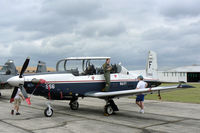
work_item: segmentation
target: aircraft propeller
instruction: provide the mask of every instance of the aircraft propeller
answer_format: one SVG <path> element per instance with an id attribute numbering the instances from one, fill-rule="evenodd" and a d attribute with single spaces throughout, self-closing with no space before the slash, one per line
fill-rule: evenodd
<path id="1" fill-rule="evenodd" d="M 24 83 L 24 81 L 22 81 L 23 75 L 27 68 L 29 63 L 30 59 L 28 56 L 24 63 L 21 70 L 18 80 L 18 81 L 19 82 L 15 83 L 16 81 L 15 79 L 14 84 L 16 84 L 18 85 L 15 85 L 14 89 L 11 96 L 10 102 L 13 102 L 14 100 L 15 95 L 17 94 L 18 89 L 19 87 L 23 95 L 26 100 L 27 103 L 30 104 L 32 104 L 30 102 L 30 98 L 29 98 L 25 89 L 23 85 Z M 10 81 L 11 85 L 13 81 L 9 79 L 8 82 L 9 83 Z"/>

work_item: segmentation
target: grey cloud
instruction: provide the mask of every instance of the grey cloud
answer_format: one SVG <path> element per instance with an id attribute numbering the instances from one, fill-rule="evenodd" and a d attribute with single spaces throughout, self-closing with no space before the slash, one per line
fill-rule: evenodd
<path id="1" fill-rule="evenodd" d="M 159 9 L 161 14 L 165 15 L 164 16 L 176 19 L 186 17 L 190 17 L 191 15 L 191 17 L 200 15 L 199 4 L 200 6 L 200 1 L 198 0 L 194 0 L 190 1 L 186 0 L 175 0 L 177 1 L 171 0 L 167 0 L 169 1 L 163 1 L 159 3 L 160 7 Z"/>
<path id="2" fill-rule="evenodd" d="M 33 35 L 33 39 L 36 39 L 37 36 L 39 40 L 42 37 L 51 36 L 67 32 L 69 33 L 73 31 L 79 23 L 86 21 L 88 21 L 104 16 L 104 12 L 101 10 L 101 6 L 98 2 L 88 1 L 90 0 L 86 1 L 58 1 L 60 2 L 54 1 L 45 1 L 40 5 L 35 4 L 31 5 L 26 2 L 23 3 L 25 4 L 17 3 L 16 2 L 16 7 L 12 6 L 11 7 L 11 11 L 7 11 L 7 15 L 11 16 L 13 17 L 8 17 L 8 19 L 4 19 L 0 22 L 1 26 L 12 26 L 14 31 L 20 32 L 24 32 L 31 31 L 36 33 Z M 26 9 L 23 8 L 27 5 L 29 6 L 25 8 Z M 23 9 L 27 11 L 25 12 L 22 10 Z M 20 9 L 21 6 L 22 9 Z M 2 17 L 5 18 L 7 17 Z"/>
<path id="3" fill-rule="evenodd" d="M 193 22 L 185 26 L 184 24 L 181 28 L 180 26 L 180 28 L 183 34 L 184 33 L 186 35 L 195 35 L 193 34 L 199 35 L 200 33 L 200 20 L 196 21 L 198 22 Z"/>
<path id="4" fill-rule="evenodd" d="M 77 31 L 79 35 L 79 33 L 82 34 L 84 36 L 92 37 L 105 36 L 117 36 L 125 32 L 126 32 L 126 28 L 123 23 L 119 22 L 114 22 L 111 20 L 107 20 L 109 21 L 104 21 L 92 22 L 86 25 L 81 29 L 78 29 Z"/>
<path id="5" fill-rule="evenodd" d="M 5 0 L 0 2 L 0 37 L 0 53 L 1 57 L 6 57 L 14 59 L 17 65 L 21 65 L 27 56 L 31 56 L 31 61 L 33 65 L 39 60 L 47 61 L 47 65 L 55 67 L 56 61 L 62 58 L 73 56 L 112 56 L 112 62 L 121 63 L 131 69 L 145 68 L 146 58 L 148 50 L 154 50 L 158 54 L 159 66 L 169 66 L 189 64 L 193 64 L 199 61 L 199 35 L 200 28 L 199 24 L 200 20 L 197 9 L 199 6 L 198 1 L 192 0 L 188 3 L 184 0 L 183 2 L 178 1 L 176 5 L 172 0 L 169 1 L 147 0 L 140 1 L 136 0 L 121 0 L 117 1 L 113 0 L 108 1 L 106 0 L 96 2 L 92 0 L 77 1 L 63 1 L 65 0 L 53 1 L 46 0 L 28 1 L 24 0 L 18 1 Z"/>
<path id="6" fill-rule="evenodd" d="M 181 37 L 178 33 L 177 35 L 177 31 L 173 29 L 169 28 L 161 27 L 156 27 L 152 29 L 148 29 L 147 31 L 144 31 L 141 37 L 145 40 L 170 40 L 168 39 L 172 40 L 176 39 L 180 37 Z"/>
<path id="7" fill-rule="evenodd" d="M 71 1 L 62 1 L 56 2 L 58 1 L 51 1 L 47 0 L 43 2 L 42 12 L 49 12 L 54 14 L 58 14 L 63 16 L 66 17 L 83 17 L 90 18 L 90 16 L 95 17 L 96 19 L 95 15 L 99 15 L 97 13 L 101 7 L 101 4 L 92 0 L 87 0 L 81 1 L 77 0 Z"/>

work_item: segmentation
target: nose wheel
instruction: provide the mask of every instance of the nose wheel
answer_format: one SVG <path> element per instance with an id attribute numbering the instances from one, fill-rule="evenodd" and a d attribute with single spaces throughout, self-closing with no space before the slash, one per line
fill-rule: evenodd
<path id="1" fill-rule="evenodd" d="M 44 111 L 44 115 L 47 117 L 51 117 L 53 114 L 53 110 L 49 103 L 48 102 L 47 107 Z"/>

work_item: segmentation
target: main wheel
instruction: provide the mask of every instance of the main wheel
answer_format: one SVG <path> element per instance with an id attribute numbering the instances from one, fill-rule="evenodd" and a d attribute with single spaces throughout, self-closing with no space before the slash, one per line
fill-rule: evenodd
<path id="1" fill-rule="evenodd" d="M 114 111 L 111 105 L 106 105 L 104 108 L 104 112 L 109 115 L 111 115 L 115 112 Z"/>
<path id="2" fill-rule="evenodd" d="M 1 93 L 0 91 L 0 95 L 1 97 Z"/>
<path id="3" fill-rule="evenodd" d="M 44 111 L 45 116 L 47 117 L 51 117 L 53 114 L 53 109 L 50 108 L 49 110 L 49 107 L 47 107 Z"/>
<path id="4" fill-rule="evenodd" d="M 73 110 L 78 110 L 79 106 L 79 103 L 76 101 L 70 103 L 70 108 Z"/>

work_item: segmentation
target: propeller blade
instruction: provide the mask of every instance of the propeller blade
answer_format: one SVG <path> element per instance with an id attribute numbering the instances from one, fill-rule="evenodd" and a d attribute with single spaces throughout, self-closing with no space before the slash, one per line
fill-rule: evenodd
<path id="1" fill-rule="evenodd" d="M 30 99 L 28 96 L 26 91 L 24 87 L 22 86 L 24 85 L 20 85 L 20 88 L 23 95 L 26 100 L 26 102 L 30 105 L 31 104 Z"/>
<path id="2" fill-rule="evenodd" d="M 20 73 L 19 78 L 22 78 L 22 76 L 27 68 L 30 60 L 30 56 L 29 58 L 28 56 L 24 63 Z"/>
<path id="3" fill-rule="evenodd" d="M 11 104 L 14 100 L 15 95 L 16 96 L 18 89 L 18 87 L 15 87 L 13 91 L 11 97 L 10 102 Z"/>

